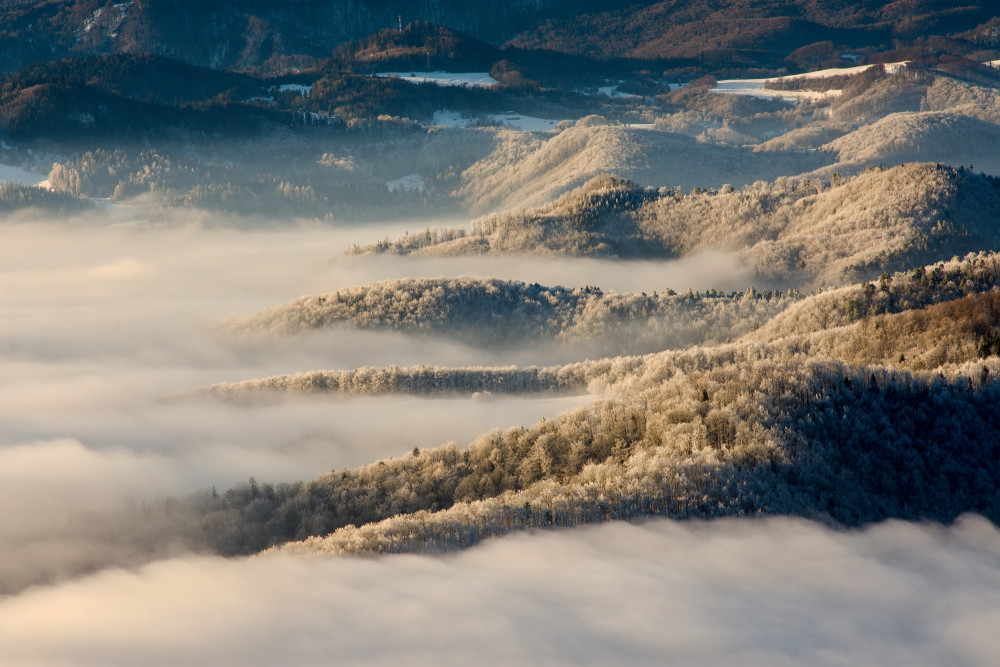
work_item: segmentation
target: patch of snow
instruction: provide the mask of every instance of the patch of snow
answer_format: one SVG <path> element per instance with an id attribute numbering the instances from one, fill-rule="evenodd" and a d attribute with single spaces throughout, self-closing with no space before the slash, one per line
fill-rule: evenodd
<path id="1" fill-rule="evenodd" d="M 827 78 L 835 76 L 856 75 L 879 65 L 863 65 L 849 68 L 832 68 L 810 72 L 767 79 L 737 79 L 718 81 L 712 92 L 723 94 L 732 94 L 752 96 L 764 99 L 780 99 L 787 102 L 796 103 L 803 100 L 820 100 L 838 96 L 842 91 L 835 89 L 822 92 L 803 90 L 774 90 L 763 87 L 767 81 L 780 81 Z M 892 74 L 907 66 L 909 60 L 895 63 L 887 63 L 882 65 L 886 73 Z"/>
<path id="2" fill-rule="evenodd" d="M 492 120 L 504 126 L 525 131 L 547 131 L 554 130 L 560 121 L 560 120 L 545 119 L 518 114 L 505 113 L 503 114 L 496 114 L 489 116 Z"/>
<path id="3" fill-rule="evenodd" d="M 628 129 L 643 130 L 647 131 L 655 129 L 655 123 L 628 123 L 623 126 Z"/>
<path id="4" fill-rule="evenodd" d="M 995 68 L 1000 68 L 1000 60 L 994 60 L 992 61 L 988 61 L 983 63 L 984 65 Z"/>
<path id="5" fill-rule="evenodd" d="M 95 118 L 91 113 L 87 112 L 79 113 L 81 112 L 74 112 L 69 114 L 69 118 L 78 122 L 86 126 L 92 125 L 95 121 Z"/>
<path id="6" fill-rule="evenodd" d="M 435 126 L 456 127 L 460 128 L 469 127 L 473 120 L 463 116 L 461 112 L 449 110 L 440 110 L 434 112 L 433 119 L 431 124 Z"/>
<path id="7" fill-rule="evenodd" d="M 119 33 L 118 32 L 123 23 L 129 8 L 134 3 L 131 1 L 113 5 L 113 9 L 118 13 L 113 20 L 113 24 L 109 29 L 109 36 L 113 38 L 117 38 Z"/>
<path id="8" fill-rule="evenodd" d="M 0 182 L 15 182 L 27 186 L 47 187 L 48 183 L 47 176 L 26 170 L 16 166 L 0 164 Z"/>
<path id="9" fill-rule="evenodd" d="M 768 79 L 739 79 L 718 81 L 716 87 L 712 88 L 711 92 L 719 94 L 731 94 L 749 96 L 765 99 L 778 99 L 788 102 L 797 103 L 803 100 L 816 100 L 838 95 L 840 91 L 827 91 L 823 93 L 812 91 L 788 90 L 773 90 L 764 88 L 764 84 Z"/>
<path id="10" fill-rule="evenodd" d="M 788 80 L 819 79 L 837 76 L 850 76 L 862 73 L 873 67 L 879 66 L 874 64 L 842 68 L 831 68 L 798 74 L 788 75 L 771 79 L 774 80 Z M 886 63 L 882 65 L 884 71 L 889 74 L 893 74 L 906 67 L 910 61 L 901 61 L 892 63 Z"/>
<path id="11" fill-rule="evenodd" d="M 845 68 L 831 68 L 798 74 L 789 75 L 775 78 L 772 80 L 789 80 L 818 79 L 836 76 L 853 75 L 863 73 L 875 65 L 862 65 L 858 66 Z"/>
<path id="12" fill-rule="evenodd" d="M 489 87 L 499 82 L 486 72 L 457 73 L 438 71 L 431 72 L 385 72 L 377 73 L 376 76 L 383 77 L 395 77 L 413 83 L 431 83 L 441 86 L 480 87 Z"/>
<path id="13" fill-rule="evenodd" d="M 604 86 L 597 89 L 599 94 L 601 94 L 611 98 L 628 99 L 632 99 L 641 98 L 641 96 L 619 91 L 617 86 Z"/>
<path id="14" fill-rule="evenodd" d="M 405 192 L 423 192 L 425 188 L 425 180 L 420 174 L 414 173 L 395 180 L 386 182 L 386 186 L 390 193 L 398 191 Z"/>
<path id="15" fill-rule="evenodd" d="M 555 130 L 560 120 L 547 119 L 529 116 L 512 112 L 506 112 L 497 114 L 491 114 L 487 117 L 493 122 L 506 127 L 519 130 L 541 132 Z M 463 128 L 471 126 L 476 120 L 463 116 L 461 112 L 449 110 L 439 110 L 434 113 L 431 125 L 438 126 Z"/>
<path id="16" fill-rule="evenodd" d="M 335 123 L 339 118 L 335 115 L 326 113 L 322 113 L 307 111 L 309 112 L 302 112 L 303 121 L 309 123 L 330 125 Z"/>
<path id="17" fill-rule="evenodd" d="M 109 37 L 116 38 L 128 11 L 133 2 L 131 0 L 128 2 L 113 4 L 112 9 L 115 13 L 110 19 L 108 23 L 106 33 Z M 75 30 L 75 35 L 78 42 L 82 40 L 84 35 L 91 32 L 97 24 L 103 14 L 104 6 L 93 11 L 91 15 L 84 19 L 80 27 Z"/>
<path id="18" fill-rule="evenodd" d="M 312 85 L 293 84 L 283 84 L 278 87 L 279 92 L 296 92 L 303 97 L 308 97 L 311 95 Z"/>
<path id="19" fill-rule="evenodd" d="M 103 8 L 95 9 L 90 16 L 84 19 L 82 25 L 76 32 L 78 41 L 82 39 L 82 35 L 91 31 L 99 18 L 100 18 Z"/>

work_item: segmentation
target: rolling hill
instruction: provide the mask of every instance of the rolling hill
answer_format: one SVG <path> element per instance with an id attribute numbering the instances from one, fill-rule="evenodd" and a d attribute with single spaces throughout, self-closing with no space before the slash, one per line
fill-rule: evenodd
<path id="1" fill-rule="evenodd" d="M 833 183 L 784 179 L 769 183 L 759 182 L 739 190 L 695 191 L 686 195 L 674 190 L 644 188 L 628 181 L 603 176 L 545 206 L 522 213 L 491 214 L 475 222 L 471 234 L 441 231 L 358 247 L 353 252 L 420 253 L 424 254 L 529 253 L 674 258 L 713 248 L 733 253 L 751 267 L 759 280 L 801 287 L 815 283 L 837 284 L 982 249 L 997 249 L 999 241 L 996 221 L 1000 212 L 1000 189 L 997 178 L 941 165 L 913 163 L 889 169 L 870 169 L 849 180 L 835 177 Z"/>

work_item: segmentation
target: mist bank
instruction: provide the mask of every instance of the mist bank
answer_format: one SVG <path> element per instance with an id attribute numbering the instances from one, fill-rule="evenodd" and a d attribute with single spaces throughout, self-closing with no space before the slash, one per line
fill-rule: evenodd
<path id="1" fill-rule="evenodd" d="M 132 665 L 206 661 L 252 665 L 324 663 L 332 656 L 346 664 L 394 665 L 421 655 L 442 663 L 615 664 L 749 665 L 875 663 L 989 664 L 997 652 L 995 599 L 1000 593 L 1000 536 L 995 526 L 972 516 L 947 527 L 889 522 L 858 531 L 842 531 L 795 519 L 688 522 L 652 520 L 638 524 L 618 523 L 579 530 L 522 534 L 492 541 L 451 557 L 393 556 L 371 559 L 302 559 L 281 555 L 235 560 L 191 558 L 162 561 L 135 571 L 111 570 L 83 580 L 34 590 L 0 601 L 0 622 L 6 633 L 0 656 L 6 664 Z M 482 645 L 498 647 L 483 655 Z"/>
<path id="2" fill-rule="evenodd" d="M 816 497 L 784 496 L 796 467 L 770 469 L 773 452 L 784 452 L 794 432 L 763 418 L 786 389 L 784 375 L 809 377 L 812 355 L 840 354 L 854 365 L 840 372 L 856 390 L 884 377 L 909 387 L 906 368 L 940 368 L 955 404 L 942 412 L 963 415 L 993 383 L 995 364 L 965 365 L 991 353 L 979 339 L 996 333 L 985 302 L 964 306 L 962 299 L 987 299 L 996 282 L 996 261 L 990 253 L 805 298 L 759 329 L 752 341 L 583 364 L 588 390 L 609 393 L 601 407 L 555 420 L 537 421 L 579 404 L 580 398 L 426 401 L 396 397 L 331 401 L 323 394 L 244 408 L 204 396 L 179 401 L 162 399 L 221 381 L 286 375 L 297 368 L 355 368 L 354 358 L 384 369 L 432 354 L 460 369 L 505 355 L 382 333 L 326 339 L 295 336 L 295 345 L 239 347 L 212 331 L 226 313 L 251 311 L 303 291 L 353 281 L 367 272 L 434 266 L 405 258 L 377 258 L 375 265 L 329 253 L 350 232 L 321 229 L 258 233 L 190 228 L 94 230 L 14 226 L 2 274 L 4 307 L 14 315 L 0 350 L 5 372 L 0 389 L 6 447 L 29 463 L 9 466 L 23 479 L 57 478 L 58 460 L 78 462 L 63 471 L 66 496 L 47 484 L 13 485 L 12 505 L 41 508 L 24 514 L 26 524 L 5 529 L 10 554 L 8 590 L 117 563 L 134 565 L 185 549 L 240 554 L 357 525 L 376 550 L 415 548 L 442 525 L 442 545 L 457 531 L 478 540 L 501 527 L 548 525 L 664 511 L 680 517 L 759 511 L 830 514 L 850 524 L 892 516 L 946 518 L 964 510 L 990 512 L 978 483 L 960 472 L 954 483 L 968 485 L 969 504 L 938 504 L 951 490 L 904 500 L 912 485 L 894 477 L 897 489 L 861 489 L 855 499 Z M 697 379 L 715 371 L 774 383 L 736 404 L 714 394 Z M 926 479 L 937 479 L 936 438 L 942 431 L 928 422 L 914 436 L 930 457 L 914 464 Z M 635 486 L 635 479 L 660 479 L 635 472 L 649 456 L 675 488 Z M 572 271 L 596 265 L 524 260 L 509 271 Z M 961 322 L 941 330 L 958 341 L 944 357 L 921 354 L 946 322 Z M 922 404 L 923 388 L 938 397 L 935 375 L 916 376 L 903 404 Z M 481 437 L 469 452 L 433 448 L 451 440 L 462 446 L 492 428 L 535 423 L 534 427 Z M 695 384 L 664 401 L 645 395 L 673 378 Z M 692 292 L 677 299 L 696 305 L 747 300 Z M 477 503 L 490 510 L 463 529 L 464 509 Z M 340 376 L 376 381 L 379 371 L 337 371 Z M 893 402 L 882 410 L 898 422 L 910 409 Z M 709 506 L 694 501 L 691 489 L 714 489 Z M 94 513 L 86 520 L 65 521 L 69 507 Z M 440 461 L 443 467 L 425 480 L 423 461 Z M 759 498 L 734 482 L 735 478 L 761 485 Z M 42 545 L 75 543 L 86 548 L 45 549 Z M 885 440 L 904 448 L 908 441 L 886 432 Z M 100 494 L 89 491 L 88 479 L 102 480 Z M 331 468 L 351 473 L 315 480 Z M 543 346 L 536 350 L 552 367 L 553 355 Z M 969 383 L 976 386 L 969 404 L 962 404 Z M 507 359 L 525 358 L 531 352 L 520 348 Z M 133 497 L 137 504 L 120 509 L 122 497 Z M 785 364 L 768 371 L 762 358 Z M 589 474 L 611 481 L 594 487 Z M 836 398 L 842 389 L 822 384 Z M 45 530 L 22 532 L 32 522 Z M 907 324 L 894 316 L 924 319 Z M 643 273 L 618 279 L 646 280 Z M 388 526 L 378 523 L 404 513 Z"/>
<path id="3" fill-rule="evenodd" d="M 201 520 L 213 487 L 224 495 L 229 488 L 244 489 L 248 479 L 306 480 L 333 469 L 352 467 L 451 441 L 464 445 L 490 429 L 530 423 L 588 401 L 587 397 L 534 396 L 481 399 L 382 397 L 356 398 L 336 403 L 304 397 L 246 407 L 201 400 L 145 409 L 128 419 L 106 407 L 86 421 L 63 418 L 41 430 L 48 438 L 0 445 L 0 480 L 5 485 L 0 500 L 19 510 L 0 519 L 0 541 L 6 557 L 0 568 L 0 595 L 14 593 L 32 585 L 47 584 L 110 567 L 133 567 L 182 553 L 216 551 L 188 522 Z M 53 439 L 52 433 L 63 430 L 75 433 L 76 438 Z M 298 487 L 297 481 L 281 485 L 260 484 L 260 488 Z M 230 535 L 228 528 L 215 526 L 220 535 Z"/>
<path id="4" fill-rule="evenodd" d="M 0 588 L 6 592 L 116 564 L 132 566 L 197 547 L 174 532 L 144 541 L 142 506 L 216 487 L 222 492 L 251 478 L 292 482 L 451 441 L 464 445 L 489 429 L 528 424 L 589 400 L 561 395 L 479 400 L 449 396 L 426 400 L 392 395 L 334 402 L 306 397 L 247 408 L 206 397 L 171 400 L 208 384 L 321 368 L 424 363 L 457 365 L 510 364 L 512 360 L 446 341 L 416 341 L 403 335 L 368 332 L 268 348 L 234 346 L 212 331 L 220 320 L 338 284 L 352 285 L 386 269 L 406 273 L 406 261 L 366 266 L 342 259 L 337 250 L 373 228 L 300 227 L 256 232 L 202 226 L 194 213 L 186 226 L 111 226 L 54 219 L 32 224 L 8 220 L 0 253 L 0 307 L 6 315 L 0 341 L 0 468 L 6 471 L 5 506 L 20 508 L 0 521 L 0 540 L 7 555 L 0 576 Z M 524 346 L 513 361 L 547 361 L 547 351 Z"/>

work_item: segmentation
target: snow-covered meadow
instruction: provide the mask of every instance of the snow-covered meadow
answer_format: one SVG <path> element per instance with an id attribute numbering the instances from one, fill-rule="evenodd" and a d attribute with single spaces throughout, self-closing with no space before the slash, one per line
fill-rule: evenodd
<path id="1" fill-rule="evenodd" d="M 441 86 L 476 87 L 489 87 L 499 83 L 487 72 L 471 72 L 459 73 L 439 71 L 429 72 L 378 72 L 375 76 L 386 77 L 394 77 L 412 83 L 430 83 Z"/>

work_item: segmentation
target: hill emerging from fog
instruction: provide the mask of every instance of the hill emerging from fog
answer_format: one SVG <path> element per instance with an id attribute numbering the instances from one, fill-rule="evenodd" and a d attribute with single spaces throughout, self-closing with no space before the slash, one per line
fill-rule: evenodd
<path id="1" fill-rule="evenodd" d="M 726 183 L 741 185 L 762 179 L 771 180 L 779 176 L 802 173 L 830 163 L 825 156 L 790 153 L 763 155 L 737 147 L 702 143 L 685 135 L 610 125 L 601 117 L 585 117 L 569 128 L 550 138 L 541 138 L 510 132 L 500 133 L 496 150 L 463 172 L 463 186 L 457 193 L 467 208 L 474 212 L 540 206 L 602 174 L 613 174 L 643 183 L 676 186 L 686 189 L 698 187 L 719 187 Z"/>
<path id="2" fill-rule="evenodd" d="M 763 323 L 795 301 L 795 296 L 774 291 L 761 293 L 751 289 L 744 293 L 677 294 L 672 290 L 642 294 L 606 292 L 594 287 L 567 288 L 493 279 L 451 278 L 386 281 L 299 299 L 226 324 L 225 331 L 239 335 L 289 336 L 329 328 L 383 329 L 451 338 L 479 347 L 506 347 L 537 343 L 593 347 L 604 355 L 640 353 L 694 344 L 713 343 L 735 338 Z"/>
<path id="3" fill-rule="evenodd" d="M 823 145 L 820 149 L 836 153 L 838 158 L 837 168 L 842 168 L 842 163 L 866 165 L 878 160 L 891 164 L 932 159 L 949 164 L 960 164 L 966 160 L 976 168 L 993 173 L 1000 172 L 1000 125 L 969 116 L 937 111 L 894 113 Z"/>
<path id="4" fill-rule="evenodd" d="M 357 248 L 353 252 L 384 252 L 406 254 L 547 253 L 581 255 L 675 258 L 708 249 L 721 249 L 741 257 L 763 280 L 783 278 L 795 284 L 822 283 L 837 284 L 977 250 L 1000 248 L 1000 179 L 962 169 L 930 164 L 909 164 L 885 170 L 876 169 L 828 184 L 819 181 L 782 179 L 771 183 L 758 182 L 739 190 L 681 192 L 674 190 L 644 188 L 626 180 L 601 177 L 547 205 L 522 213 L 493 214 L 475 222 L 471 233 L 458 230 L 435 230 Z"/>
<path id="5" fill-rule="evenodd" d="M 419 382 L 420 388 L 398 385 L 396 390 L 469 390 L 492 382 L 517 381 L 533 392 L 539 383 L 585 383 L 603 397 L 595 403 L 534 424 L 485 434 L 463 449 L 448 445 L 325 475 L 309 483 L 275 486 L 252 482 L 219 495 L 193 497 L 145 511 L 150 526 L 167 521 L 185 539 L 223 553 L 246 553 L 281 543 L 292 553 L 441 552 L 522 528 L 549 528 L 654 515 L 679 518 L 787 514 L 860 525 L 891 518 L 948 521 L 970 510 L 1000 522 L 996 459 L 1000 392 L 1000 305 L 997 301 L 1000 267 L 996 254 L 982 253 L 805 298 L 741 341 L 546 369 L 403 369 L 362 369 L 352 374 L 323 373 L 221 386 L 212 391 L 241 401 L 261 392 L 363 392 L 395 382 Z"/>

